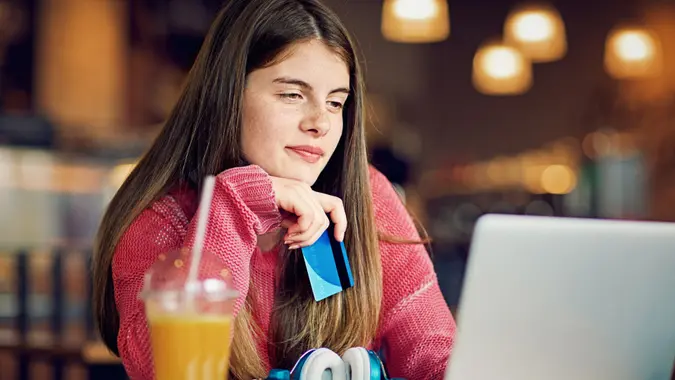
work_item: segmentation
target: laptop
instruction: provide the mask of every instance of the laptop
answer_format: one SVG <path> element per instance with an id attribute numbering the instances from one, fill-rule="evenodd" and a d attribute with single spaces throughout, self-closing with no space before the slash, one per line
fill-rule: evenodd
<path id="1" fill-rule="evenodd" d="M 444 380 L 670 380 L 675 359 L 675 224 L 525 216 L 487 215 L 478 220 L 474 234 L 457 318 L 458 328 L 455 344 Z"/>

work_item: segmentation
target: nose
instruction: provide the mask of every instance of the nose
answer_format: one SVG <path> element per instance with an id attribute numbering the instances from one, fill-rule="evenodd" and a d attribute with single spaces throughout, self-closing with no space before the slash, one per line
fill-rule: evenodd
<path id="1" fill-rule="evenodd" d="M 304 132 L 309 133 L 317 137 L 321 137 L 325 135 L 329 132 L 331 128 L 330 121 L 327 110 L 316 107 L 316 109 L 313 109 L 309 115 L 303 120 L 301 124 L 301 128 Z"/>

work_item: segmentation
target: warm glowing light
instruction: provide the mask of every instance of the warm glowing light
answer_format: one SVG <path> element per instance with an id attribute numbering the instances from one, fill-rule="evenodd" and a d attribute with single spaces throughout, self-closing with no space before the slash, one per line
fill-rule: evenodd
<path id="1" fill-rule="evenodd" d="M 618 53 L 619 57 L 628 61 L 634 61 L 647 59 L 654 54 L 655 47 L 653 42 L 646 33 L 639 31 L 628 31 L 617 36 L 614 42 L 614 46 Z"/>
<path id="2" fill-rule="evenodd" d="M 519 94 L 526 92 L 531 87 L 532 81 L 532 73 L 531 62 L 524 57 L 517 49 L 503 44 L 489 44 L 480 48 L 475 55 L 473 65 L 473 82 L 477 90 L 485 94 L 496 95 Z"/>
<path id="3" fill-rule="evenodd" d="M 548 62 L 561 59 L 565 54 L 567 50 L 566 33 L 564 24 L 561 17 L 555 8 L 542 5 L 517 8 L 507 16 L 504 31 L 505 41 L 509 44 L 515 46 L 526 56 L 534 62 Z"/>
<path id="4" fill-rule="evenodd" d="M 517 75 L 520 63 L 518 55 L 512 50 L 506 47 L 500 47 L 487 52 L 484 61 L 484 66 L 486 73 L 495 78 L 499 78 L 499 79 L 511 77 Z"/>
<path id="5" fill-rule="evenodd" d="M 548 166 L 542 165 L 531 165 L 529 166 L 524 166 L 523 171 L 523 180 L 522 184 L 525 189 L 532 193 L 537 194 L 541 194 L 546 192 L 543 188 L 541 178 L 543 173 Z"/>
<path id="6" fill-rule="evenodd" d="M 657 36 L 649 30 L 640 28 L 619 28 L 612 31 L 608 36 L 605 49 L 605 67 L 608 73 L 612 76 L 619 79 L 652 77 L 657 76 L 662 73 L 663 67 L 663 59 L 660 42 Z"/>
<path id="7" fill-rule="evenodd" d="M 519 15 L 514 22 L 514 33 L 516 37 L 523 41 L 533 42 L 534 41 L 542 41 L 551 37 L 553 33 L 553 26 L 551 21 L 547 16 L 547 15 L 540 12 L 527 12 Z"/>
<path id="8" fill-rule="evenodd" d="M 563 165 L 549 165 L 541 174 L 541 188 L 546 192 L 552 194 L 567 194 L 575 188 L 577 181 L 576 174 L 569 166 Z"/>
<path id="9" fill-rule="evenodd" d="M 506 179 L 506 167 L 504 164 L 504 159 L 498 158 L 491 161 L 487 164 L 487 168 L 486 172 L 487 176 L 492 183 L 498 185 L 503 183 Z"/>
<path id="10" fill-rule="evenodd" d="M 555 163 L 564 164 L 571 166 L 576 166 L 581 155 L 581 144 L 579 140 L 573 137 L 565 137 L 556 141 L 551 144 L 551 153 L 554 158 Z"/>
<path id="11" fill-rule="evenodd" d="M 394 42 L 411 43 L 427 43 L 443 41 L 448 38 L 450 31 L 450 25 L 448 9 L 448 5 L 446 0 L 385 0 L 382 12 L 382 22 L 381 27 L 384 37 Z"/>
<path id="12" fill-rule="evenodd" d="M 432 19 L 439 11 L 438 6 L 435 1 L 405 0 L 399 0 L 394 3 L 393 9 L 396 16 L 401 19 L 410 20 L 425 20 Z"/>

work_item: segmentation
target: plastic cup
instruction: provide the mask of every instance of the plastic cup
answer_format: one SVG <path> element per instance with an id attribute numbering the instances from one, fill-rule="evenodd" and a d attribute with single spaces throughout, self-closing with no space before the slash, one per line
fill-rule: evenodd
<path id="1" fill-rule="evenodd" d="M 212 254 L 204 252 L 200 261 L 198 280 L 186 285 L 191 256 L 188 251 L 174 251 L 161 256 L 146 274 L 141 298 L 144 302 L 149 326 L 156 380 L 220 380 L 227 379 L 233 328 L 233 309 L 238 293 L 233 290 L 229 273 Z"/>

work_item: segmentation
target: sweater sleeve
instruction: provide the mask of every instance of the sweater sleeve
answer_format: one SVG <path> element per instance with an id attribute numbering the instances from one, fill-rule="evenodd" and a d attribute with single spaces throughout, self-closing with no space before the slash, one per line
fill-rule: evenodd
<path id="1" fill-rule="evenodd" d="M 398 244 L 385 241 L 380 241 L 383 277 L 383 303 L 377 340 L 382 348 L 390 377 L 402 377 L 408 379 L 423 380 L 442 379 L 445 371 L 453 343 L 455 331 L 455 322 L 440 290 L 432 263 L 424 246 L 420 244 Z M 379 231 L 391 237 L 419 241 L 420 237 L 408 213 L 390 182 L 380 173 L 371 168 L 371 184 L 377 227 Z"/>
<path id="2" fill-rule="evenodd" d="M 174 197 L 166 196 L 141 213 L 124 233 L 118 244 L 113 258 L 112 269 L 116 304 L 120 315 L 120 328 L 118 338 L 118 347 L 123 364 L 131 379 L 154 379 L 154 371 L 147 323 L 143 303 L 137 298 L 143 284 L 143 275 L 162 253 L 181 248 L 190 248 L 193 244 L 196 231 L 196 217 L 190 222 Z M 250 261 L 257 244 L 257 236 L 278 228 L 281 220 L 269 176 L 257 166 L 248 166 L 226 170 L 217 176 L 203 250 L 214 253 L 222 265 L 232 276 L 234 286 L 239 293 L 235 308 L 235 315 L 241 308 L 248 292 L 250 271 Z"/>

